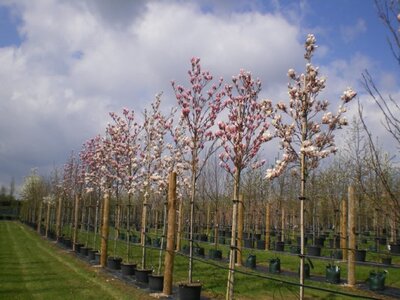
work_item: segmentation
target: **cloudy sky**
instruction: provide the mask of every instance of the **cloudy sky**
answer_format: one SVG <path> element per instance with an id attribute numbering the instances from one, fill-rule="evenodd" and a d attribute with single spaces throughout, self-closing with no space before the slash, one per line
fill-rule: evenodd
<path id="1" fill-rule="evenodd" d="M 196 56 L 201 57 L 202 65 L 218 78 L 222 76 L 227 82 L 242 69 L 250 71 L 263 82 L 263 96 L 275 101 L 286 100 L 287 70 L 292 67 L 300 71 L 303 65 L 303 41 L 307 33 L 315 33 L 319 46 L 315 61 L 327 79 L 327 90 L 323 97 L 332 101 L 335 106 L 343 90 L 350 85 L 357 90 L 364 104 L 368 121 L 378 125 L 380 117 L 360 85 L 361 73 L 367 68 L 376 79 L 379 86 L 386 92 L 397 94 L 398 68 L 393 59 L 386 41 L 386 32 L 378 17 L 372 0 L 287 1 L 214 0 L 195 1 L 61 0 L 0 0 L 0 185 L 8 186 L 13 176 L 18 186 L 35 166 L 43 175 L 64 163 L 72 150 L 79 150 L 85 140 L 104 131 L 109 111 L 120 111 L 124 106 L 140 112 L 153 100 L 156 93 L 163 91 L 163 105 L 166 110 L 176 103 L 170 84 L 172 79 L 185 84 L 190 58 Z"/>

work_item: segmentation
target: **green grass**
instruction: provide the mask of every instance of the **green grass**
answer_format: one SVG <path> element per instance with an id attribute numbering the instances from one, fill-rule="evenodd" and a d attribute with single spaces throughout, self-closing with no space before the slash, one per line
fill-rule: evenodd
<path id="1" fill-rule="evenodd" d="M 146 294 L 111 277 L 81 261 L 68 251 L 60 249 L 52 243 L 39 237 L 35 232 L 18 222 L 6 221 L 0 221 L 0 299 L 152 299 Z"/>

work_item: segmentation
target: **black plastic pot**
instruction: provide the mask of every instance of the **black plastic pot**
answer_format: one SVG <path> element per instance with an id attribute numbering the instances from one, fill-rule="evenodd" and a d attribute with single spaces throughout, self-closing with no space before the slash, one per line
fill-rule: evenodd
<path id="1" fill-rule="evenodd" d="M 214 249 L 210 249 L 209 252 L 209 258 L 214 259 L 222 259 L 222 251 L 220 250 Z"/>
<path id="2" fill-rule="evenodd" d="M 80 250 L 80 254 L 84 256 L 88 256 L 88 252 L 90 248 L 91 249 L 92 248 L 85 247 L 81 247 Z"/>
<path id="3" fill-rule="evenodd" d="M 310 278 L 310 265 L 308 263 L 304 263 L 304 278 Z M 298 269 L 298 274 L 300 274 L 300 265 Z"/>
<path id="4" fill-rule="evenodd" d="M 263 240 L 257 240 L 257 241 L 256 245 L 257 249 L 264 250 L 265 248 L 265 241 Z"/>
<path id="5" fill-rule="evenodd" d="M 297 245 L 300 245 L 301 241 L 301 237 L 298 236 L 296 239 L 297 243 Z M 304 240 L 304 244 L 307 245 L 308 239 L 305 235 Z"/>
<path id="6" fill-rule="evenodd" d="M 390 244 L 390 252 L 394 254 L 400 254 L 400 244 Z"/>
<path id="7" fill-rule="evenodd" d="M 108 257 L 107 260 L 107 266 L 109 269 L 116 270 L 120 270 L 121 268 L 121 266 L 122 258 L 118 257 Z"/>
<path id="8" fill-rule="evenodd" d="M 282 252 L 284 251 L 284 247 L 285 243 L 280 241 L 277 241 L 275 244 L 275 249 L 276 251 L 280 251 Z"/>
<path id="9" fill-rule="evenodd" d="M 137 283 L 138 282 L 144 283 L 148 283 L 149 281 L 149 275 L 152 274 L 152 270 L 150 269 L 137 269 L 136 267 L 135 271 L 135 275 Z"/>
<path id="10" fill-rule="evenodd" d="M 275 259 L 270 259 L 269 262 L 269 272 L 272 273 L 280 273 L 281 269 L 280 268 L 280 259 L 278 258 L 273 258 Z"/>
<path id="11" fill-rule="evenodd" d="M 389 265 L 391 265 L 392 259 L 392 257 L 382 257 L 382 264 Z"/>
<path id="12" fill-rule="evenodd" d="M 96 252 L 95 255 L 95 262 L 98 266 L 100 264 L 100 260 L 101 254 L 98 252 Z"/>
<path id="13" fill-rule="evenodd" d="M 194 247 L 193 250 L 194 250 L 194 254 L 198 256 L 204 256 L 205 254 L 204 248 L 202 247 Z"/>
<path id="14" fill-rule="evenodd" d="M 301 250 L 301 247 L 297 245 L 294 245 L 290 247 L 290 253 L 295 254 L 300 254 Z"/>
<path id="15" fill-rule="evenodd" d="M 361 262 L 365 262 L 366 256 L 366 250 L 362 250 L 356 249 L 355 252 L 355 261 Z"/>
<path id="16" fill-rule="evenodd" d="M 207 234 L 201 234 L 200 237 L 200 241 L 202 241 L 207 242 L 208 240 Z"/>
<path id="17" fill-rule="evenodd" d="M 64 237 L 63 243 L 66 248 L 72 248 L 72 243 L 71 239 L 65 238 Z"/>
<path id="18" fill-rule="evenodd" d="M 256 233 L 255 235 L 254 233 L 254 237 L 257 241 L 260 240 L 261 240 L 261 233 Z"/>
<path id="19" fill-rule="evenodd" d="M 307 249 L 307 254 L 310 256 L 317 256 L 317 257 L 321 256 L 321 247 L 319 246 L 313 245 L 315 246 L 308 246 Z"/>
<path id="20" fill-rule="evenodd" d="M 136 264 L 129 264 L 121 263 L 121 271 L 122 275 L 126 276 L 130 276 L 135 275 L 135 272 Z"/>
<path id="21" fill-rule="evenodd" d="M 334 238 L 336 239 L 329 239 L 328 242 L 329 240 L 329 244 L 330 248 L 340 248 L 340 239 L 338 238 Z"/>
<path id="22" fill-rule="evenodd" d="M 371 271 L 369 275 L 368 281 L 370 290 L 375 291 L 381 291 L 385 289 L 385 283 L 386 273 L 385 271 L 381 272 L 379 272 Z"/>
<path id="23" fill-rule="evenodd" d="M 315 238 L 315 246 L 324 247 L 325 238 L 323 237 L 319 237 Z"/>
<path id="24" fill-rule="evenodd" d="M 340 267 L 336 266 L 328 265 L 326 268 L 326 281 L 330 283 L 337 284 L 341 283 L 340 282 Z"/>
<path id="25" fill-rule="evenodd" d="M 256 268 L 256 255 L 249 255 L 246 260 L 245 265 L 245 266 L 249 268 L 254 269 Z"/>
<path id="26" fill-rule="evenodd" d="M 337 259 L 343 259 L 343 254 L 342 250 L 335 250 L 331 252 L 331 254 L 332 258 Z"/>
<path id="27" fill-rule="evenodd" d="M 251 239 L 244 239 L 244 247 L 247 248 L 254 248 L 253 240 Z"/>
<path id="28" fill-rule="evenodd" d="M 162 291 L 163 289 L 164 276 L 162 275 L 158 275 L 150 274 L 149 276 L 148 274 L 149 285 L 149 289 L 153 291 Z"/>
<path id="29" fill-rule="evenodd" d="M 84 246 L 84 244 L 78 243 L 76 243 L 75 246 L 75 251 L 76 253 L 80 253 L 80 248 Z"/>
<path id="30" fill-rule="evenodd" d="M 95 250 L 91 249 L 93 250 L 88 250 L 88 258 L 89 260 L 93 260 L 97 259 L 95 257 L 95 253 L 98 253 L 97 250 Z"/>
<path id="31" fill-rule="evenodd" d="M 182 283 L 178 284 L 178 291 L 179 299 L 182 300 L 200 300 L 201 296 L 201 290 L 202 286 L 201 283 Z"/>

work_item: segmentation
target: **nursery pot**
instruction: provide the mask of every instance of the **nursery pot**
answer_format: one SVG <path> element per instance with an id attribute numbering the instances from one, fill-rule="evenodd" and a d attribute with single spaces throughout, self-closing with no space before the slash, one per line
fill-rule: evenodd
<path id="1" fill-rule="evenodd" d="M 121 269 L 122 275 L 129 276 L 135 275 L 135 272 L 136 264 L 129 264 L 121 263 Z"/>
<path id="2" fill-rule="evenodd" d="M 365 262 L 366 256 L 366 250 L 360 250 L 356 249 L 355 252 L 355 260 L 359 262 Z"/>
<path id="3" fill-rule="evenodd" d="M 382 264 L 389 265 L 391 265 L 392 258 L 390 257 L 382 257 Z"/>
<path id="4" fill-rule="evenodd" d="M 297 237 L 296 240 L 297 240 L 297 244 L 300 245 L 301 241 L 301 237 Z M 304 243 L 306 246 L 308 239 L 305 235 L 304 239 Z"/>
<path id="5" fill-rule="evenodd" d="M 152 273 L 152 269 L 135 269 L 135 273 L 136 281 L 139 282 L 144 283 L 148 283 L 149 281 L 149 275 Z"/>
<path id="6" fill-rule="evenodd" d="M 149 274 L 148 277 L 149 285 L 149 289 L 155 291 L 162 291 L 163 289 L 164 275 L 155 275 Z"/>
<path id="7" fill-rule="evenodd" d="M 64 239 L 63 240 L 64 246 L 67 248 L 72 248 L 72 243 L 71 239 L 66 238 Z"/>
<path id="8" fill-rule="evenodd" d="M 400 254 L 400 244 L 390 244 L 390 252 L 394 254 Z"/>
<path id="9" fill-rule="evenodd" d="M 182 300 L 200 300 L 201 296 L 201 290 L 202 286 L 201 283 L 182 283 L 178 284 L 178 291 L 179 299 Z"/>
<path id="10" fill-rule="evenodd" d="M 75 246 L 75 251 L 76 253 L 80 253 L 80 248 L 84 246 L 84 244 L 78 243 L 76 243 Z"/>
<path id="11" fill-rule="evenodd" d="M 89 260 L 93 260 L 97 259 L 95 257 L 95 253 L 98 253 L 97 250 L 88 250 L 88 258 Z"/>
<path id="12" fill-rule="evenodd" d="M 280 273 L 281 269 L 280 268 L 280 259 L 278 258 L 274 258 L 276 259 L 270 259 L 269 262 L 269 272 L 272 273 Z"/>
<path id="13" fill-rule="evenodd" d="M 91 249 L 92 248 L 85 247 L 81 247 L 80 250 L 80 254 L 84 256 L 88 256 L 88 252 L 90 248 Z"/>
<path id="14" fill-rule="evenodd" d="M 198 256 L 204 256 L 205 252 L 203 247 L 194 247 L 193 250 L 194 250 L 194 254 Z"/>
<path id="15" fill-rule="evenodd" d="M 328 265 L 326 268 L 326 281 L 330 283 L 336 284 L 340 283 L 340 267 L 336 266 Z"/>
<path id="16" fill-rule="evenodd" d="M 107 260 L 107 266 L 109 269 L 116 270 L 120 270 L 121 268 L 121 266 L 122 258 L 118 257 L 108 257 Z"/>
<path id="17" fill-rule="evenodd" d="M 324 247 L 325 238 L 323 237 L 318 237 L 316 238 L 315 239 L 315 245 L 320 247 Z"/>
<path id="18" fill-rule="evenodd" d="M 304 263 L 304 278 L 310 278 L 310 265 L 308 263 Z M 298 274 L 300 274 L 300 265 L 298 269 Z"/>
<path id="19" fill-rule="evenodd" d="M 251 239 L 244 239 L 244 247 L 247 248 L 251 248 L 255 247 L 253 245 L 253 240 Z"/>
<path id="20" fill-rule="evenodd" d="M 315 246 L 308 246 L 307 249 L 307 254 L 311 256 L 319 256 L 317 257 L 321 256 L 321 247 L 319 246 L 313 245 Z"/>
<path id="21" fill-rule="evenodd" d="M 332 258 L 337 259 L 343 259 L 343 254 L 342 250 L 333 250 L 331 254 Z"/>
<path id="22" fill-rule="evenodd" d="M 207 242 L 208 240 L 208 238 L 206 234 L 201 234 L 200 237 L 200 241 L 202 241 Z"/>
<path id="23" fill-rule="evenodd" d="M 100 260 L 101 254 L 98 252 L 97 252 L 93 255 L 95 255 L 95 262 L 98 266 L 100 264 Z"/>
<path id="24" fill-rule="evenodd" d="M 280 241 L 277 241 L 275 245 L 275 249 L 276 251 L 280 251 L 282 252 L 284 251 L 284 247 L 285 243 Z"/>
<path id="25" fill-rule="evenodd" d="M 264 250 L 265 248 L 265 241 L 263 240 L 257 240 L 257 241 L 256 245 L 257 249 Z"/>
<path id="26" fill-rule="evenodd" d="M 301 250 L 301 247 L 297 245 L 294 245 L 290 247 L 290 253 L 295 254 L 300 254 Z"/>
<path id="27" fill-rule="evenodd" d="M 368 281 L 370 290 L 375 291 L 381 291 L 385 289 L 385 283 L 386 273 L 385 271 L 381 272 L 379 272 L 371 271 L 369 275 Z"/>
<path id="28" fill-rule="evenodd" d="M 256 255 L 249 255 L 246 260 L 245 265 L 245 266 L 249 268 L 254 269 L 256 268 Z"/>
<path id="29" fill-rule="evenodd" d="M 209 252 L 209 258 L 214 259 L 222 259 L 222 251 L 220 250 L 214 249 L 210 249 Z"/>

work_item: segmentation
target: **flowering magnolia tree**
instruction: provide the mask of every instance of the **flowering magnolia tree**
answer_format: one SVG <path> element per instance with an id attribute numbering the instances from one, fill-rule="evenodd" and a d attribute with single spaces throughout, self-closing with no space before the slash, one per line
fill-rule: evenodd
<path id="1" fill-rule="evenodd" d="M 257 159 L 256 156 L 263 144 L 272 139 L 272 135 L 268 132 L 269 124 L 268 120 L 271 116 L 273 111 L 271 102 L 266 100 L 261 102 L 258 101 L 258 96 L 261 89 L 261 84 L 260 80 L 254 80 L 249 72 L 241 70 L 238 76 L 233 77 L 233 85 L 229 85 L 225 86 L 225 91 L 227 98 L 222 104 L 228 111 L 228 121 L 219 121 L 218 125 L 219 129 L 216 134 L 222 145 L 224 151 L 218 156 L 221 160 L 220 165 L 234 178 L 233 203 L 232 226 L 232 232 L 227 291 L 227 299 L 233 299 L 234 268 L 235 262 L 238 202 L 240 189 L 241 172 L 248 167 L 257 168 L 263 165 L 266 161 Z M 241 256 L 237 255 L 239 260 Z"/>
<path id="2" fill-rule="evenodd" d="M 141 265 L 144 270 L 146 267 L 146 239 L 147 213 L 150 195 L 155 195 L 159 196 L 165 194 L 168 182 L 168 173 L 170 160 L 166 159 L 163 154 L 167 148 L 165 141 L 165 137 L 172 125 L 172 113 L 168 116 L 164 116 L 160 110 L 161 98 L 161 94 L 157 94 L 155 101 L 151 105 L 151 110 L 144 109 L 144 117 L 143 132 L 140 156 L 142 168 L 140 170 L 140 180 L 138 186 L 143 195 L 142 225 L 141 228 L 142 257 Z"/>
<path id="3" fill-rule="evenodd" d="M 335 130 L 347 125 L 347 120 L 343 115 L 346 111 L 345 105 L 355 97 L 356 93 L 349 88 L 344 93 L 341 98 L 342 102 L 337 112 L 333 113 L 328 111 L 329 102 L 325 100 L 322 101 L 317 99 L 319 94 L 325 87 L 325 79 L 319 76 L 319 72 L 318 67 L 312 66 L 311 59 L 317 47 L 314 35 L 310 34 L 306 37 L 305 46 L 305 58 L 307 62 L 305 73 L 298 75 L 292 68 L 288 72 L 288 76 L 291 81 L 288 86 L 289 104 L 287 105 L 281 102 L 276 105 L 276 111 L 283 115 L 276 114 L 272 123 L 276 130 L 276 134 L 281 140 L 281 145 L 283 153 L 282 159 L 277 161 L 275 168 L 267 170 L 266 179 L 272 179 L 282 174 L 287 167 L 292 164 L 297 165 L 300 169 L 301 182 L 299 199 L 300 201 L 300 232 L 301 238 L 300 285 L 300 298 L 303 299 L 304 295 L 304 290 L 302 285 L 304 284 L 304 201 L 306 198 L 306 190 L 305 190 L 308 171 L 317 167 L 320 160 L 337 151 L 333 134 Z"/>
<path id="4" fill-rule="evenodd" d="M 212 82 L 213 76 L 207 71 L 202 71 L 199 58 L 191 58 L 191 69 L 188 73 L 191 86 L 189 88 L 185 88 L 172 82 L 172 86 L 181 112 L 180 118 L 180 122 L 184 127 L 185 133 L 174 137 L 176 144 L 185 155 L 184 159 L 190 164 L 191 177 L 190 208 L 189 266 L 188 281 L 192 283 L 193 255 L 193 231 L 194 205 L 196 194 L 196 183 L 199 176 L 204 165 L 211 153 L 216 150 L 213 147 L 215 139 L 212 129 L 218 114 L 222 110 L 221 99 L 223 93 L 218 92 L 222 84 L 222 78 L 207 90 L 207 86 Z M 205 147 L 207 142 L 211 142 L 211 146 L 207 148 Z"/>

